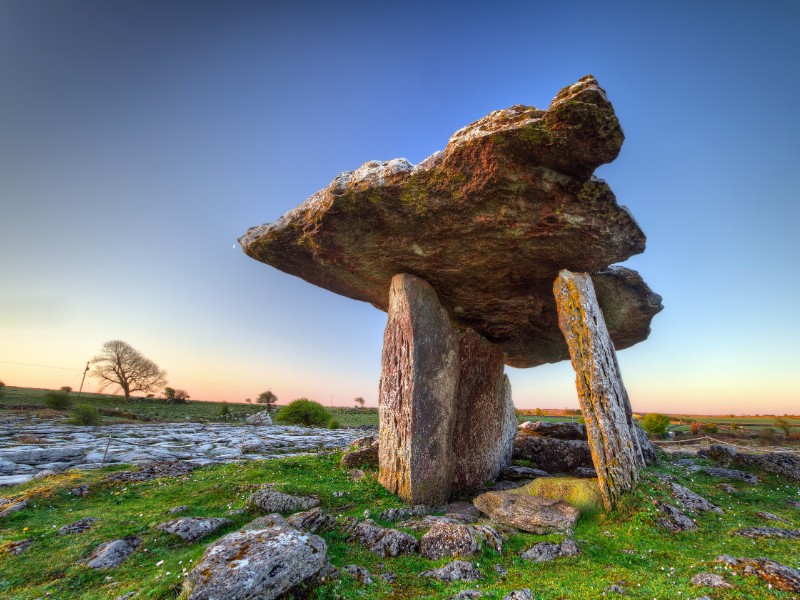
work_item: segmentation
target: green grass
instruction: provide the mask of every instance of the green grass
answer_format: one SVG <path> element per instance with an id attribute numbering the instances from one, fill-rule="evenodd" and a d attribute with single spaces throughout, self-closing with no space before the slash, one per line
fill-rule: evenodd
<path id="1" fill-rule="evenodd" d="M 136 598 L 167 599 L 176 597 L 183 579 L 182 569 L 190 570 L 211 541 L 249 522 L 256 514 L 233 516 L 235 524 L 211 537 L 189 545 L 159 532 L 154 526 L 173 517 L 164 514 L 171 506 L 189 505 L 187 516 L 224 516 L 229 509 L 242 508 L 249 493 L 268 481 L 287 493 L 318 494 L 323 509 L 336 516 L 362 516 L 366 508 L 374 512 L 402 504 L 377 483 L 374 471 L 355 483 L 348 480 L 346 471 L 338 467 L 339 455 L 282 459 L 207 467 L 185 477 L 130 484 L 104 484 L 103 477 L 120 466 L 87 472 L 73 472 L 3 490 L 2 496 L 28 495 L 30 506 L 0 522 L 0 546 L 9 541 L 33 537 L 36 543 L 19 557 L 0 553 L 0 598 L 29 599 L 40 597 L 95 599 L 115 597 L 129 591 L 142 590 Z M 613 583 L 624 587 L 628 598 L 695 598 L 709 593 L 715 600 L 789 598 L 793 595 L 770 589 L 756 577 L 733 577 L 712 562 L 720 554 L 749 557 L 765 556 L 792 567 L 800 567 L 795 540 L 750 540 L 732 535 L 737 528 L 764 524 L 754 513 L 760 510 L 777 514 L 799 526 L 800 512 L 787 506 L 786 499 L 800 497 L 799 486 L 765 474 L 763 485 L 753 486 L 732 482 L 739 492 L 731 496 L 715 487 L 719 481 L 702 475 L 689 475 L 675 463 L 665 462 L 646 473 L 643 481 L 615 513 L 581 517 L 574 532 L 583 552 L 577 557 L 539 565 L 521 560 L 517 554 L 540 541 L 557 541 L 560 536 L 513 535 L 505 542 L 502 554 L 487 550 L 472 559 L 485 575 L 479 586 L 489 599 L 498 599 L 511 590 L 529 587 L 537 598 L 598 598 Z M 447 598 L 475 584 L 443 584 L 416 577 L 420 571 L 443 565 L 448 560 L 430 561 L 417 556 L 388 559 L 376 557 L 362 547 L 348 544 L 344 535 L 336 531 L 322 533 L 328 544 L 330 560 L 337 567 L 355 563 L 369 569 L 375 583 L 364 587 L 348 576 L 317 590 L 316 598 Z M 699 531 L 671 535 L 655 527 L 655 502 L 668 500 L 664 483 L 654 476 L 655 470 L 675 475 L 680 481 L 726 510 L 723 515 L 705 513 L 698 516 Z M 97 572 L 78 564 L 98 543 L 130 534 L 140 535 L 144 542 L 139 552 L 117 569 Z M 720 572 L 737 586 L 732 591 L 693 587 L 689 577 L 703 571 Z M 57 536 L 57 528 L 88 515 L 102 518 L 93 529 L 79 535 Z M 85 499 L 69 495 L 68 489 L 87 482 L 91 491 Z M 391 585 L 377 577 L 388 570 L 396 574 L 397 582 Z M 498 563 L 510 572 L 501 578 L 493 568 Z"/>
<path id="2" fill-rule="evenodd" d="M 190 401 L 180 404 L 169 404 L 160 399 L 135 398 L 128 402 L 121 396 L 83 392 L 79 401 L 75 391 L 68 395 L 76 403 L 90 405 L 104 413 L 101 423 L 105 424 L 135 420 L 136 418 L 166 422 L 176 422 L 189 421 L 243 422 L 247 416 L 265 410 L 265 406 L 257 404 Z M 41 389 L 12 387 L 7 385 L 5 394 L 0 400 L 0 411 L 14 407 L 20 407 L 24 410 L 46 410 L 45 398 L 50 391 Z M 365 425 L 378 426 L 378 417 L 377 408 L 363 408 L 334 407 L 329 409 L 333 417 L 344 427 Z M 229 418 L 223 418 L 221 414 L 224 405 L 230 409 Z M 120 414 L 109 414 L 117 410 Z"/>

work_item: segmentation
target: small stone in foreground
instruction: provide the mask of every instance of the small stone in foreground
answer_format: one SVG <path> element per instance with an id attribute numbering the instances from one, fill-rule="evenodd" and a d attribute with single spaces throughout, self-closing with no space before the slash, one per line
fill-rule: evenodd
<path id="1" fill-rule="evenodd" d="M 123 538 L 103 543 L 96 547 L 91 554 L 85 561 L 88 567 L 96 569 L 101 569 L 114 568 L 118 566 L 128 558 L 138 547 L 141 543 L 141 539 L 135 536 L 128 536 Z"/>
<path id="2" fill-rule="evenodd" d="M 704 572 L 694 575 L 690 580 L 691 583 L 696 586 L 703 586 L 714 587 L 729 588 L 734 587 L 724 579 L 721 575 L 708 572 Z"/>
<path id="3" fill-rule="evenodd" d="M 767 512 L 763 511 L 756 512 L 756 516 L 769 521 L 787 522 L 786 520 L 772 513 Z"/>
<path id="4" fill-rule="evenodd" d="M 737 535 L 744 537 L 753 539 L 762 538 L 799 539 L 800 539 L 800 530 L 794 530 L 770 527 L 757 527 L 753 528 L 745 528 L 736 532 Z"/>
<path id="5" fill-rule="evenodd" d="M 335 523 L 335 519 L 317 507 L 309 511 L 295 513 L 289 516 L 287 520 L 290 525 L 298 529 L 308 531 L 313 533 L 320 529 L 330 529 Z"/>
<path id="6" fill-rule="evenodd" d="M 28 498 L 20 498 L 18 499 L 9 501 L 0 507 L 0 518 L 6 517 L 21 510 L 27 506 L 28 502 Z"/>
<path id="7" fill-rule="evenodd" d="M 482 578 L 480 571 L 471 563 L 465 561 L 457 560 L 438 568 L 420 573 L 417 577 L 430 577 L 444 582 L 465 581 L 476 581 Z"/>
<path id="8" fill-rule="evenodd" d="M 561 545 L 547 542 L 541 542 L 520 554 L 522 559 L 538 562 L 548 562 L 556 559 L 559 555 Z"/>
<path id="9" fill-rule="evenodd" d="M 170 514 L 179 514 L 188 511 L 189 507 L 186 505 L 181 505 L 170 509 L 165 513 Z"/>
<path id="10" fill-rule="evenodd" d="M 366 568 L 356 565 L 348 565 L 344 567 L 343 566 L 342 570 L 364 585 L 368 585 L 372 583 L 372 580 L 369 572 Z"/>
<path id="11" fill-rule="evenodd" d="M 25 551 L 33 544 L 34 540 L 31 537 L 26 539 L 18 540 L 8 543 L 4 548 L 0 549 L 1 550 L 10 554 L 14 555 L 18 555 Z"/>
<path id="12" fill-rule="evenodd" d="M 98 518 L 86 517 L 62 527 L 58 531 L 58 535 L 80 534 L 92 527 L 95 522 L 99 520 Z"/>
<path id="13" fill-rule="evenodd" d="M 474 589 L 472 590 L 463 590 L 455 595 L 451 597 L 451 600 L 470 600 L 474 598 L 479 598 L 483 596 L 483 593 L 479 590 Z"/>
<path id="14" fill-rule="evenodd" d="M 716 562 L 724 564 L 741 574 L 748 575 L 755 575 L 776 587 L 783 590 L 793 592 L 800 592 L 800 571 L 765 558 L 735 558 L 728 555 L 722 555 L 716 559 Z"/>
<path id="15" fill-rule="evenodd" d="M 520 590 L 515 590 L 503 596 L 503 600 L 532 600 L 533 596 L 531 590 L 528 588 L 524 588 Z"/>
<path id="16" fill-rule="evenodd" d="M 466 557 L 474 555 L 479 550 L 479 545 L 469 525 L 442 523 L 437 523 L 420 539 L 420 554 L 425 558 L 436 560 L 446 557 Z"/>
<path id="17" fill-rule="evenodd" d="M 658 507 L 662 515 L 657 521 L 658 526 L 666 529 L 671 532 L 690 531 L 697 529 L 696 523 L 674 506 L 667 504 L 660 504 Z"/>
<path id="18" fill-rule="evenodd" d="M 695 512 L 704 511 L 719 513 L 723 512 L 720 508 L 715 505 L 686 487 L 676 483 L 671 483 L 672 495 L 684 509 Z"/>
<path id="19" fill-rule="evenodd" d="M 296 496 L 273 490 L 270 486 L 266 486 L 249 497 L 248 504 L 270 513 L 277 513 L 294 512 L 302 510 L 307 510 L 318 506 L 320 502 L 317 497 Z"/>
<path id="20" fill-rule="evenodd" d="M 229 519 L 219 518 L 199 518 L 187 517 L 173 520 L 157 525 L 157 529 L 178 537 L 185 541 L 192 542 L 203 538 L 217 531 L 221 528 L 232 524 L 234 522 Z"/>
<path id="21" fill-rule="evenodd" d="M 316 577 L 321 576 L 327 565 L 327 547 L 325 541 L 316 535 L 302 533 L 291 527 L 278 526 L 254 531 L 237 531 L 222 537 L 207 548 L 200 560 L 184 582 L 185 597 L 189 600 L 209 600 L 225 598 L 250 598 L 273 599 L 287 593 L 292 593 L 305 584 L 312 584 Z"/>
<path id="22" fill-rule="evenodd" d="M 760 480 L 758 476 L 742 471 L 733 469 L 708 467 L 702 469 L 701 472 L 712 477 L 713 477 L 743 481 L 749 484 L 754 485 L 758 484 Z"/>

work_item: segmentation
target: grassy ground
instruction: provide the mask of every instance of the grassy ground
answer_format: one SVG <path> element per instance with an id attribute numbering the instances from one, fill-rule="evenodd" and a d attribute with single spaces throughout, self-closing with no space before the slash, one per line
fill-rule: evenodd
<path id="1" fill-rule="evenodd" d="M 287 493 L 318 494 L 323 509 L 337 516 L 362 516 L 365 510 L 377 511 L 402 504 L 377 483 L 374 471 L 358 482 L 349 482 L 346 471 L 338 467 L 338 455 L 295 458 L 206 467 L 186 477 L 131 484 L 104 484 L 103 477 L 120 466 L 91 472 L 73 472 L 3 490 L 3 497 L 28 496 L 29 507 L 0 521 L 0 547 L 13 540 L 33 538 L 36 543 L 19 557 L 0 552 L 0 598 L 31 599 L 39 597 L 95 599 L 115 597 L 132 590 L 141 590 L 136 598 L 167 599 L 176 597 L 186 570 L 190 570 L 212 540 L 246 524 L 255 514 L 234 516 L 234 525 L 200 542 L 184 543 L 159 532 L 154 526 L 171 518 L 164 513 L 172 506 L 189 505 L 187 516 L 224 516 L 229 509 L 244 508 L 246 496 L 262 483 L 271 482 Z M 690 475 L 667 457 L 662 464 L 647 473 L 643 482 L 619 510 L 607 515 L 582 516 L 574 532 L 583 552 L 578 557 L 540 564 L 523 561 L 517 554 L 540 541 L 557 541 L 560 536 L 513 535 L 505 542 L 502 555 L 488 549 L 472 559 L 485 575 L 479 586 L 489 598 L 498 599 L 511 590 L 529 587 L 537 598 L 598 598 L 614 583 L 623 587 L 628 598 L 695 598 L 709 593 L 715 600 L 789 598 L 793 595 L 771 589 L 754 577 L 733 577 L 712 562 L 723 553 L 739 557 L 764 556 L 795 568 L 800 567 L 796 540 L 749 540 L 731 534 L 738 528 L 765 524 L 754 512 L 769 511 L 789 520 L 792 528 L 800 526 L 800 511 L 789 507 L 785 500 L 800 498 L 799 486 L 768 475 L 758 487 L 731 481 L 738 493 L 730 495 L 717 488 L 719 481 L 702 475 Z M 373 576 L 374 584 L 365 587 L 348 576 L 316 591 L 316 598 L 446 598 L 475 584 L 441 584 L 417 577 L 418 572 L 445 564 L 447 560 L 431 561 L 418 557 L 378 558 L 359 546 L 348 544 L 344 535 L 335 531 L 322 533 L 328 544 L 331 562 L 338 567 L 354 563 L 366 567 Z M 699 531 L 671 535 L 655 527 L 655 502 L 666 499 L 664 484 L 654 476 L 655 470 L 675 475 L 680 481 L 726 510 L 723 515 L 699 514 Z M 118 569 L 97 572 L 78 564 L 98 543 L 134 533 L 144 538 L 142 548 Z M 722 573 L 737 586 L 729 591 L 691 586 L 689 577 L 704 570 Z M 57 536 L 57 528 L 88 515 L 103 519 L 83 535 Z M 72 495 L 69 489 L 88 482 L 91 492 L 84 499 Z M 397 582 L 391 585 L 376 576 L 385 571 L 396 573 Z M 496 573 L 495 564 L 509 570 L 504 578 Z"/>
<path id="2" fill-rule="evenodd" d="M 188 420 L 194 422 L 214 421 L 221 422 L 242 422 L 249 416 L 265 409 L 265 405 L 216 402 L 190 401 L 180 404 L 169 404 L 158 398 L 136 398 L 128 402 L 121 396 L 102 394 L 84 393 L 79 400 L 75 391 L 70 396 L 74 402 L 93 406 L 104 413 L 102 424 L 133 421 L 140 419 L 153 420 L 163 422 L 182 422 Z M 44 410 L 47 390 L 32 388 L 22 388 L 7 386 L 0 402 L 0 410 L 20 409 L 28 411 Z M 378 421 L 377 410 L 368 408 L 327 407 L 341 426 L 348 427 L 366 425 L 377 426 Z M 229 412 L 227 418 L 221 414 L 225 407 Z"/>

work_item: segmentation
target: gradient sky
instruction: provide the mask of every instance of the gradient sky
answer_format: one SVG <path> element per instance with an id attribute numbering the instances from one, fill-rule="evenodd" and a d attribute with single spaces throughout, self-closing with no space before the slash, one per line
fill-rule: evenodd
<path id="1" fill-rule="evenodd" d="M 0 1 L 0 377 L 7 385 L 78 388 L 84 364 L 110 339 L 123 339 L 168 370 L 171 386 L 186 389 L 196 399 L 241 401 L 271 387 L 282 402 L 301 396 L 348 406 L 357 395 L 376 405 L 385 314 L 366 304 L 338 296 L 247 258 L 235 242 L 249 227 L 274 220 L 337 176 L 368 161 L 404 157 L 416 163 L 445 146 L 452 132 L 496 109 L 520 103 L 545 108 L 558 90 L 591 72 L 606 90 L 627 134 L 620 158 L 598 170 L 649 236 L 647 252 L 626 262 L 663 296 L 665 310 L 654 318 L 650 339 L 618 354 L 634 409 L 702 413 L 799 413 L 800 409 L 799 239 L 798 163 L 800 77 L 800 2 L 615 2 L 291 3 L 275 8 L 264 2 L 4 0 Z M 525 370 L 508 369 L 517 407 L 578 407 L 573 373 L 568 362 Z"/>

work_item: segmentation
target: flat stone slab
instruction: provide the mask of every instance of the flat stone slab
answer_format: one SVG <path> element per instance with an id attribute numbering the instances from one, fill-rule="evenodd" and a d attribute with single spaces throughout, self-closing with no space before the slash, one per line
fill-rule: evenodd
<path id="1" fill-rule="evenodd" d="M 494 112 L 453 134 L 446 148 L 415 166 L 404 159 L 368 162 L 355 171 L 342 172 L 331 184 L 273 223 L 251 228 L 239 241 L 246 255 L 331 291 L 388 310 L 390 280 L 398 273 L 411 273 L 431 283 L 455 327 L 470 328 L 502 348 L 506 364 L 525 368 L 569 358 L 559 327 L 551 285 L 561 268 L 591 273 L 612 340 L 618 350 L 647 339 L 651 317 L 662 309 L 660 296 L 652 292 L 635 271 L 610 266 L 645 250 L 645 236 L 626 208 L 619 206 L 607 183 L 591 176 L 596 167 L 616 158 L 624 137 L 606 93 L 589 75 L 558 93 L 547 111 L 520 105 Z"/>
<path id="2" fill-rule="evenodd" d="M 185 541 L 192 542 L 203 538 L 217 531 L 221 528 L 234 523 L 230 519 L 220 518 L 199 518 L 185 517 L 158 524 L 157 529 L 178 537 Z"/>
<path id="3" fill-rule="evenodd" d="M 88 567 L 96 569 L 103 569 L 114 568 L 118 566 L 128 558 L 141 544 L 141 539 L 135 536 L 127 536 L 127 537 L 103 543 L 96 547 L 91 554 L 85 561 Z"/>

